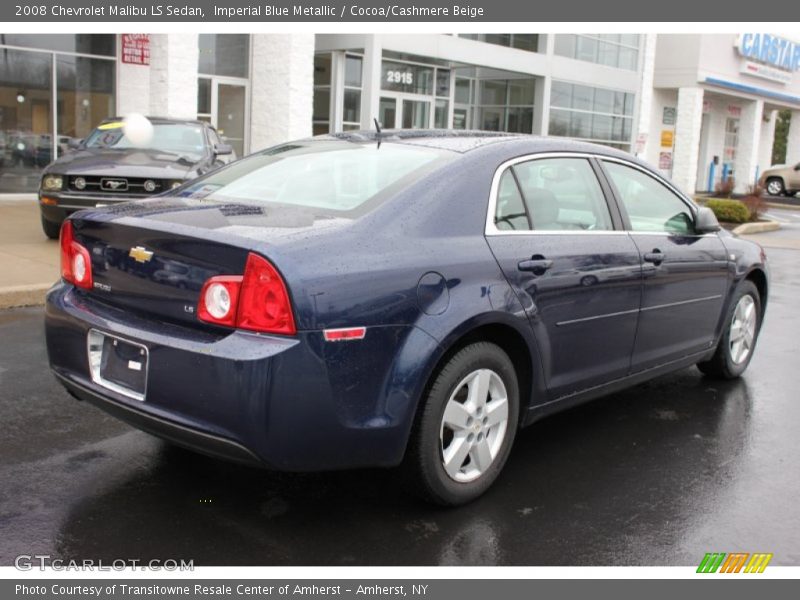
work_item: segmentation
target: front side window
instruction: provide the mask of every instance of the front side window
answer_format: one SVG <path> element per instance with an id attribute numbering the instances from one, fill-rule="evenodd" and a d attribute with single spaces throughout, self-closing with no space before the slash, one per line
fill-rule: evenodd
<path id="1" fill-rule="evenodd" d="M 551 158 L 533 160 L 515 165 L 513 169 L 520 186 L 523 198 L 530 211 L 530 219 L 534 230 L 569 230 L 582 231 L 613 230 L 613 225 L 607 204 L 598 180 L 588 160 L 583 158 Z"/>
<path id="2" fill-rule="evenodd" d="M 664 185 L 652 177 L 635 168 L 614 162 L 604 161 L 604 165 L 614 185 L 631 222 L 631 230 L 643 232 L 663 232 L 688 235 L 694 234 L 693 215 L 688 205 Z"/>

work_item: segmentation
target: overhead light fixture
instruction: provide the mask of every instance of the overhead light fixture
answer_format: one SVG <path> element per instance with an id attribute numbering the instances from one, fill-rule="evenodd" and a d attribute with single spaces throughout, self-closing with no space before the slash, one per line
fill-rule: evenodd
<path id="1" fill-rule="evenodd" d="M 17 102 L 21 104 L 25 102 L 26 98 L 26 97 L 23 91 L 18 92 L 18 93 L 16 97 Z"/>

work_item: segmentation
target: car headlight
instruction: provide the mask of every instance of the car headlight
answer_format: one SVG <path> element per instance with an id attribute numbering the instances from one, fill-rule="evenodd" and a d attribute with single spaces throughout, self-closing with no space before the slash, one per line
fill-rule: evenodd
<path id="1" fill-rule="evenodd" d="M 48 174 L 43 177 L 42 182 L 42 189 L 45 191 L 60 191 L 63 187 L 63 177 L 60 175 L 56 175 Z"/>

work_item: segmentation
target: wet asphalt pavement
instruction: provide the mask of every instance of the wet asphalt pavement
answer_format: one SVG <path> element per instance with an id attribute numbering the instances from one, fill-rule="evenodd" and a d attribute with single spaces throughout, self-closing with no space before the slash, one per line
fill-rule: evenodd
<path id="1" fill-rule="evenodd" d="M 229 464 L 171 447 L 69 397 L 48 373 L 40 309 L 0 311 L 0 565 L 10 565 L 18 554 L 46 554 L 66 559 L 193 559 L 196 565 L 424 565 L 435 564 L 602 565 L 697 565 L 706 551 L 773 552 L 773 564 L 800 565 L 800 475 L 799 460 L 800 384 L 800 250 L 770 249 L 773 280 L 766 321 L 751 367 L 742 379 L 730 383 L 705 379 L 693 367 L 537 423 L 520 434 L 503 475 L 489 494 L 468 506 L 451 510 L 428 507 L 404 490 L 395 472 L 378 470 L 304 475 L 277 474 Z"/>

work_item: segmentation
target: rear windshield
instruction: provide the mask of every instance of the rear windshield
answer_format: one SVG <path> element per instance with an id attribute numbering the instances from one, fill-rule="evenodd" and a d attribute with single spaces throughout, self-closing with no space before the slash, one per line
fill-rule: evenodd
<path id="1" fill-rule="evenodd" d="M 180 196 L 228 202 L 271 203 L 319 209 L 325 212 L 348 212 L 356 210 L 383 196 L 382 192 L 388 192 L 408 185 L 430 169 L 449 159 L 454 154 L 442 150 L 385 143 L 379 147 L 376 143 L 362 144 L 340 141 L 311 141 L 282 146 L 242 159 L 221 170 L 204 177 L 177 191 Z"/>

